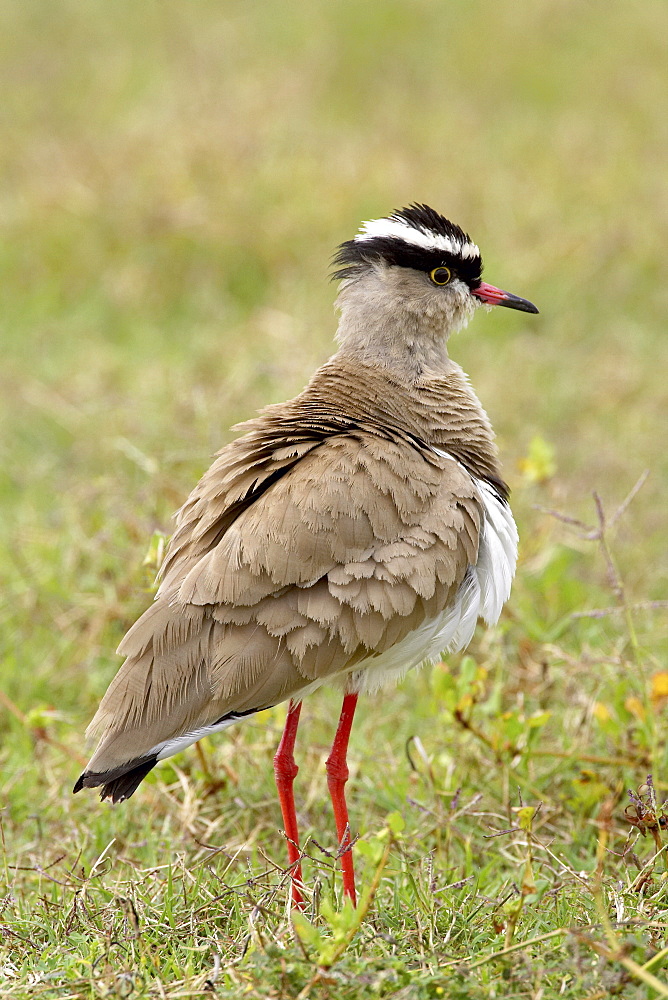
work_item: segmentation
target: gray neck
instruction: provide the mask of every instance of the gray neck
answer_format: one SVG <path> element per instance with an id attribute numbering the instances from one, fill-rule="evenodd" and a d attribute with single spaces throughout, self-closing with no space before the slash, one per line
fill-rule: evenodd
<path id="1" fill-rule="evenodd" d="M 426 303 L 403 297 L 398 288 L 390 286 L 383 271 L 373 271 L 358 279 L 344 282 L 336 304 L 342 314 L 336 336 L 341 356 L 359 360 L 362 364 L 390 369 L 401 380 L 411 381 L 428 373 L 440 373 L 448 367 L 447 340 L 447 324 L 442 313 L 434 313 L 425 307 Z"/>

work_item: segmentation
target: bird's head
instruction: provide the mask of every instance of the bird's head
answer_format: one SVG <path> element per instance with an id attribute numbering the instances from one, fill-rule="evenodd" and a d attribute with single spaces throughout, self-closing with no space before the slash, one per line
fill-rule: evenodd
<path id="1" fill-rule="evenodd" d="M 334 259 L 334 278 L 342 281 L 339 306 L 351 319 L 364 313 L 367 324 L 371 314 L 402 316 L 410 328 L 415 324 L 446 337 L 469 321 L 476 307 L 498 305 L 532 313 L 539 312 L 531 302 L 481 281 L 482 261 L 479 249 L 462 229 L 425 204 L 413 204 L 386 217 L 364 223 L 356 236 L 339 247 Z"/>

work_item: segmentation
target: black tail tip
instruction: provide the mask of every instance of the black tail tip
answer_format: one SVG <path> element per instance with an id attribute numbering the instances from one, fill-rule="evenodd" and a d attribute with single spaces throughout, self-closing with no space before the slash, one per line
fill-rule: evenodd
<path id="1" fill-rule="evenodd" d="M 86 787 L 102 787 L 100 794 L 101 801 L 109 797 L 113 803 L 124 801 L 132 795 L 142 780 L 157 763 L 157 757 L 152 757 L 138 762 L 134 761 L 127 765 L 104 772 L 92 772 L 84 771 L 78 779 L 73 788 L 74 795 Z"/>

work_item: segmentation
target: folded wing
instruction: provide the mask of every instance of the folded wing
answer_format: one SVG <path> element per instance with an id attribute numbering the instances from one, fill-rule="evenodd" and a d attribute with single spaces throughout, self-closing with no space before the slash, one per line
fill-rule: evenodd
<path id="1" fill-rule="evenodd" d="M 467 472 L 451 459 L 398 437 L 381 436 L 368 428 L 318 439 L 294 436 L 277 442 L 274 428 L 271 449 L 254 432 L 226 447 L 181 510 L 156 601 L 129 631 L 118 650 L 127 658 L 112 682 L 88 731 L 99 739 L 98 747 L 78 787 L 102 783 L 130 771 L 142 772 L 123 796 L 130 794 L 161 752 L 174 752 L 206 731 L 294 696 L 381 654 L 438 615 L 453 601 L 470 565 L 476 564 L 483 512 L 480 494 Z"/>

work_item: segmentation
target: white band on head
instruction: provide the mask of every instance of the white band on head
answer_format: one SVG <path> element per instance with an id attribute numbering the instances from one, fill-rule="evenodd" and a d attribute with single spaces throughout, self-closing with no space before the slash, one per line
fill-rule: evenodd
<path id="1" fill-rule="evenodd" d="M 454 240 L 446 236 L 430 232 L 426 233 L 399 219 L 384 218 L 368 221 L 363 223 L 359 234 L 353 238 L 358 242 L 379 238 L 397 238 L 415 246 L 428 250 L 441 250 L 465 258 L 472 258 L 480 256 L 479 248 L 474 244 L 467 241 Z"/>

